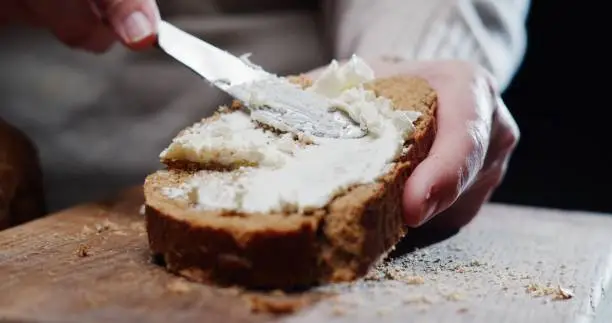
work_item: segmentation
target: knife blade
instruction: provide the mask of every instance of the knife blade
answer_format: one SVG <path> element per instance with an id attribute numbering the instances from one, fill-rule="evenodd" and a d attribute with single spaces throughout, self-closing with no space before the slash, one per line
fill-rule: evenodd
<path id="1" fill-rule="evenodd" d="M 268 125 L 279 130 L 320 137 L 350 139 L 363 137 L 368 132 L 343 112 L 334 109 L 332 100 L 312 92 L 306 91 L 295 85 L 239 58 L 230 53 L 185 32 L 165 21 L 161 21 L 159 25 L 158 38 L 158 45 L 160 49 L 221 90 L 242 102 L 251 113 L 252 119 Z"/>

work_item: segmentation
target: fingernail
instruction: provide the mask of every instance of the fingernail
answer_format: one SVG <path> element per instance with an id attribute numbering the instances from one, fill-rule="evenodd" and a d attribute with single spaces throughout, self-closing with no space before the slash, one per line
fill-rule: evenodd
<path id="1" fill-rule="evenodd" d="M 142 12 L 136 11 L 128 16 L 125 20 L 123 24 L 124 37 L 126 38 L 126 41 L 133 42 L 138 42 L 148 37 L 153 33 L 153 29 L 149 21 L 146 16 Z"/>

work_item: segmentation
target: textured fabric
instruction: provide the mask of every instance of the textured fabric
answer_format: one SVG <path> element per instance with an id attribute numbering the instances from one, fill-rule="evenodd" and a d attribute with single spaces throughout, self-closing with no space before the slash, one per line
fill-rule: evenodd
<path id="1" fill-rule="evenodd" d="M 346 57 L 354 53 L 367 57 L 392 56 L 418 60 L 439 59 L 464 59 L 480 64 L 494 74 L 503 89 L 507 86 L 521 61 L 525 50 L 526 40 L 525 22 L 530 0 L 412 0 L 328 0 L 326 6 L 331 12 L 328 18 L 331 27 L 335 56 Z"/>
<path id="2" fill-rule="evenodd" d="M 105 55 L 100 56 L 67 49 L 44 32 L 20 29 L 2 29 L 0 33 L 0 71 L 0 115 L 29 135 L 40 149 L 50 209 L 54 209 L 101 196 L 127 186 L 141 183 L 146 174 L 160 167 L 158 155 L 178 130 L 209 114 L 218 105 L 226 101 L 226 97 L 178 64 L 159 52 L 131 53 L 118 46 Z M 159 0 L 163 17 L 189 32 L 236 54 L 251 52 L 253 61 L 278 74 L 298 73 L 327 63 L 332 56 L 347 57 L 354 52 L 369 57 L 386 54 L 418 59 L 445 58 L 454 57 L 474 60 L 493 70 L 500 79 L 507 82 L 521 58 L 524 45 L 524 22 L 527 0 L 471 1 L 415 0 L 329 0 L 324 2 L 288 0 Z"/>

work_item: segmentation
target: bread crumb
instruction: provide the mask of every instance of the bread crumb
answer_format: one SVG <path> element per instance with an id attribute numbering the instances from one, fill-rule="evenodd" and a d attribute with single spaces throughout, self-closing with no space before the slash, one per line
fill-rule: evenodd
<path id="1" fill-rule="evenodd" d="M 75 252 L 77 256 L 82 258 L 90 255 L 89 250 L 90 247 L 89 246 L 84 244 L 80 244 Z"/>
<path id="2" fill-rule="evenodd" d="M 558 284 L 556 294 L 554 295 L 553 300 L 566 300 L 570 299 L 574 297 L 574 295 L 573 291 L 563 287 L 559 285 Z"/>
<path id="3" fill-rule="evenodd" d="M 114 223 L 109 220 L 110 219 L 106 219 L 101 223 L 99 223 L 95 225 L 95 229 L 97 233 L 102 233 L 102 232 L 115 230 L 119 227 Z"/>
<path id="4" fill-rule="evenodd" d="M 82 234 L 84 235 L 88 235 L 89 234 L 94 233 L 94 230 L 89 227 L 90 226 L 85 225 L 82 230 Z"/>
<path id="5" fill-rule="evenodd" d="M 189 292 L 191 289 L 189 285 L 185 282 L 181 280 L 174 280 L 167 285 L 167 289 L 172 292 L 174 293 L 181 294 Z"/>
<path id="6" fill-rule="evenodd" d="M 142 204 L 139 209 L 139 214 L 144 216 L 145 214 L 146 208 L 145 204 Z"/>
<path id="7" fill-rule="evenodd" d="M 570 299 L 574 297 L 573 291 L 567 288 L 562 287 L 561 285 L 557 285 L 556 287 L 552 287 L 550 283 L 546 285 L 539 284 L 535 283 L 530 283 L 532 284 L 527 285 L 526 290 L 527 293 L 534 297 L 539 297 L 552 295 L 552 300 L 566 300 Z"/>
<path id="8" fill-rule="evenodd" d="M 337 316 L 343 316 L 347 314 L 347 310 L 344 308 L 337 305 L 334 305 L 332 308 L 332 315 Z"/>
<path id="9" fill-rule="evenodd" d="M 463 300 L 463 298 L 461 294 L 457 293 L 451 293 L 443 296 L 449 301 L 459 301 Z"/>
<path id="10" fill-rule="evenodd" d="M 419 285 L 424 284 L 424 279 L 422 276 L 410 275 L 407 274 L 401 270 L 396 268 L 391 267 L 387 267 L 383 269 L 383 274 L 389 279 L 403 282 L 410 285 Z M 374 272 L 368 277 L 371 279 L 373 278 Z"/>
<path id="11" fill-rule="evenodd" d="M 461 308 L 457 310 L 457 313 L 464 314 L 462 313 L 466 313 L 468 312 L 468 308 Z"/>
<path id="12" fill-rule="evenodd" d="M 479 260 L 472 260 L 469 264 L 469 266 L 473 267 L 482 266 L 486 265 L 486 263 L 478 261 Z"/>
<path id="13" fill-rule="evenodd" d="M 536 283 L 532 283 L 527 285 L 526 290 L 527 293 L 534 297 L 540 297 L 545 296 L 552 295 L 558 292 L 558 288 L 552 287 L 551 287 L 549 283 L 548 285 L 544 285 Z"/>
<path id="14" fill-rule="evenodd" d="M 284 297 L 274 297 L 258 295 L 245 295 L 243 298 L 247 303 L 252 313 L 287 314 L 296 312 L 307 304 L 303 299 L 291 299 Z"/>
<path id="15" fill-rule="evenodd" d="M 433 304 L 433 301 L 425 296 L 418 296 L 416 297 L 407 297 L 402 300 L 402 303 L 407 304 L 418 304 L 416 303 L 425 304 Z"/>

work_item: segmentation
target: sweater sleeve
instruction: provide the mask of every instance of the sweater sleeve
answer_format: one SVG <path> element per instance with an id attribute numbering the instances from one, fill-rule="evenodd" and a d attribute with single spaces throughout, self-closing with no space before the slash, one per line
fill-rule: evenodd
<path id="1" fill-rule="evenodd" d="M 371 58 L 388 56 L 399 58 L 415 60 L 446 59 L 458 59 L 467 60 L 479 64 L 491 72 L 497 79 L 501 87 L 505 89 L 513 77 L 522 61 L 526 46 L 526 33 L 525 22 L 530 4 L 529 0 L 377 0 L 325 0 L 325 5 L 328 31 L 331 38 L 334 56 L 338 58 L 346 58 L 354 53 L 366 58 Z"/>

